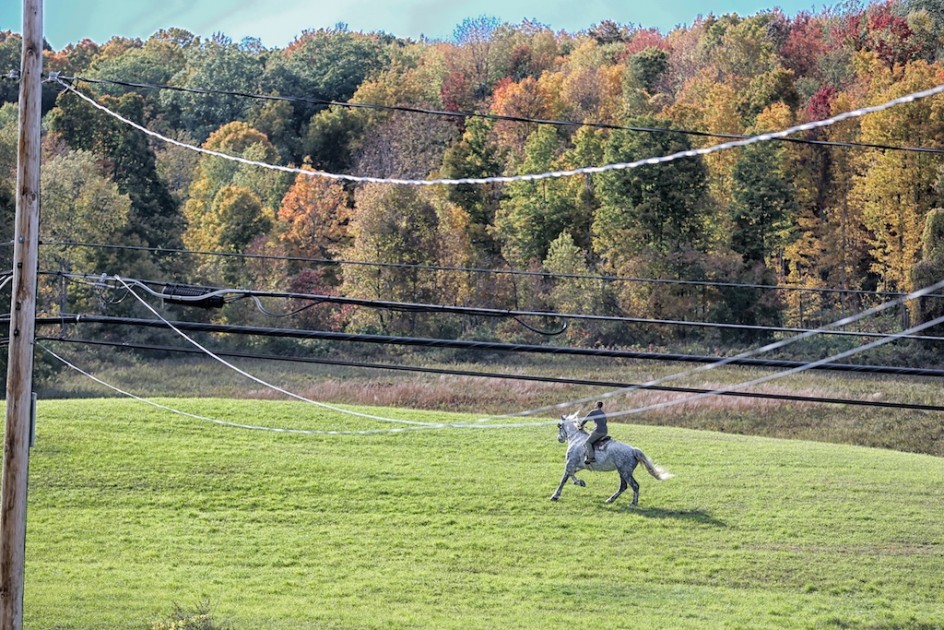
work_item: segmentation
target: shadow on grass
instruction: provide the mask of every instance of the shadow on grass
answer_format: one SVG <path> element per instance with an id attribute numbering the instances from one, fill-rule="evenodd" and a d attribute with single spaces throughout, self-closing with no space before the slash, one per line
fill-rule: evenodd
<path id="1" fill-rule="evenodd" d="M 658 508 L 638 507 L 630 508 L 631 512 L 643 517 L 655 519 L 672 519 L 692 522 L 720 528 L 726 528 L 727 524 L 723 521 L 712 516 L 706 512 L 699 510 L 673 510 Z"/>

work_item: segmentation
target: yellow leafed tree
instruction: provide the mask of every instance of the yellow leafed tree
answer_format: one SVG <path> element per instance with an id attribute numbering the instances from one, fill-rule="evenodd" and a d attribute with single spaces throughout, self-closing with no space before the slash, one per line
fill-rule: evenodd
<path id="1" fill-rule="evenodd" d="M 913 152 L 872 150 L 865 153 L 859 159 L 860 173 L 855 179 L 849 198 L 861 209 L 863 224 L 871 234 L 872 271 L 880 276 L 881 287 L 887 290 L 912 290 L 911 269 L 918 262 L 926 213 L 939 201 L 934 187 L 939 162 L 935 156 Z M 861 124 L 861 139 L 866 142 L 895 145 L 944 146 L 944 103 L 939 99 L 924 99 L 913 103 L 902 105 L 865 117 Z M 900 78 L 887 87 L 889 80 L 872 66 L 874 79 L 881 87 L 873 92 L 870 100 L 881 102 L 944 83 L 944 69 L 919 60 L 886 72 L 901 73 Z"/>

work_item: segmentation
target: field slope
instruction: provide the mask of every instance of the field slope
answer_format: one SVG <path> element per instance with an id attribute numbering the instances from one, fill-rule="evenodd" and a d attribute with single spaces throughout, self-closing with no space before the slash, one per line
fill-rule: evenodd
<path id="1" fill-rule="evenodd" d="M 944 459 L 871 449 L 616 423 L 613 435 L 637 446 L 677 477 L 660 483 L 638 468 L 642 504 L 629 510 L 629 493 L 610 506 L 602 503 L 618 485 L 614 474 L 584 474 L 588 487 L 566 486 L 560 503 L 547 500 L 560 478 L 564 451 L 553 426 L 508 430 L 452 430 L 352 436 L 299 435 L 228 428 L 124 400 L 40 401 L 36 442 L 30 464 L 25 611 L 26 628 L 150 628 L 180 605 L 210 600 L 213 620 L 232 628 L 688 628 L 940 628 L 944 622 Z M 382 428 L 386 425 L 296 403 L 188 399 L 163 402 L 190 412 L 233 421 L 312 429 Z M 436 421 L 469 419 L 428 412 L 369 410 L 375 413 Z"/>

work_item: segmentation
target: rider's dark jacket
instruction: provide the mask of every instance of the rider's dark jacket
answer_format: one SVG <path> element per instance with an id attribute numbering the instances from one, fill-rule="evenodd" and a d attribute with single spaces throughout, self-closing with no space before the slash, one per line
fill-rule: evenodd
<path id="1" fill-rule="evenodd" d="M 605 414 L 601 409 L 597 408 L 588 413 L 584 421 L 585 422 L 589 420 L 593 421 L 595 425 L 594 433 L 607 434 L 607 419 Z"/>

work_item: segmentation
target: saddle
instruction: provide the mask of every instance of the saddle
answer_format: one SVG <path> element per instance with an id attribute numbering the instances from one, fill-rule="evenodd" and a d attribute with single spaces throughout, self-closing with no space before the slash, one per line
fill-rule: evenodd
<path id="1" fill-rule="evenodd" d="M 611 438 L 608 434 L 596 442 L 593 446 L 595 452 L 602 452 L 606 451 L 611 442 Z"/>
<path id="2" fill-rule="evenodd" d="M 586 466 L 597 461 L 596 458 L 600 453 L 606 452 L 611 442 L 611 437 L 608 435 L 603 437 L 594 444 L 594 459 L 592 460 L 587 459 L 587 454 L 585 454 L 584 461 Z"/>

